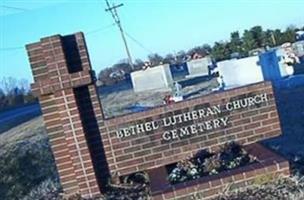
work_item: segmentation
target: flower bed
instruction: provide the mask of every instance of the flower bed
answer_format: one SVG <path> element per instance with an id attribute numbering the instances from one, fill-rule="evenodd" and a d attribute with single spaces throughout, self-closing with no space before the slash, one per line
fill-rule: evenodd
<path id="1" fill-rule="evenodd" d="M 253 162 L 257 162 L 256 158 L 250 155 L 239 145 L 235 143 L 227 143 L 219 152 L 210 152 L 203 150 L 197 153 L 194 157 L 186 159 L 170 165 L 166 167 L 168 174 L 168 181 L 172 184 L 174 184 L 196 179 L 205 176 L 217 174 L 224 171 L 244 166 Z"/>
<path id="2" fill-rule="evenodd" d="M 234 191 L 234 188 L 243 188 L 261 182 L 264 176 L 273 178 L 281 176 L 285 177 L 290 175 L 289 164 L 287 160 L 275 153 L 257 143 L 246 145 L 242 148 L 248 155 L 251 158 L 252 162 L 245 163 L 230 169 L 224 170 L 217 170 L 218 174 L 209 175 L 207 172 L 203 177 L 187 180 L 173 184 L 169 180 L 168 170 L 172 170 L 178 165 L 172 166 L 161 166 L 147 171 L 149 175 L 151 192 L 153 200 L 190 199 L 196 197 L 196 199 L 212 199 L 226 192 L 227 187 Z"/>

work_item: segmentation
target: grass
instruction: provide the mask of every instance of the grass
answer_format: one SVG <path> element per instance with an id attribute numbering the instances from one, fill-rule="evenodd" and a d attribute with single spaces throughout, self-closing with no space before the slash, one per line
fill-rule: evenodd
<path id="1" fill-rule="evenodd" d="M 59 194 L 61 191 L 54 161 L 49 145 L 46 132 L 43 123 L 42 117 L 38 117 L 17 126 L 5 132 L 0 135 L 0 200 L 12 200 L 19 199 L 23 200 L 38 199 L 52 199 L 57 200 L 62 199 Z M 266 144 L 277 152 L 288 158 L 291 162 L 294 176 L 286 179 L 270 180 L 266 177 L 261 177 L 256 181 L 256 185 L 240 190 L 229 190 L 222 194 L 217 200 L 257 200 L 261 199 L 278 200 L 304 200 L 304 185 L 303 181 L 304 167 L 304 153 L 303 149 L 304 139 L 303 135 L 304 127 L 303 119 L 304 115 L 304 86 L 301 87 L 287 90 L 276 91 L 277 102 L 283 133 L 283 135 L 277 138 L 266 141 Z M 114 199 L 129 200 L 134 190 L 120 187 L 116 187 L 116 191 L 123 191 L 122 195 L 117 196 L 115 192 L 98 198 L 104 200 Z M 80 199 L 76 195 L 74 199 Z M 197 199 L 203 199 L 199 197 L 194 197 Z M 121 100 L 118 96 L 116 100 Z M 148 193 L 146 198 L 149 198 Z"/>
<path id="2" fill-rule="evenodd" d="M 0 199 L 3 200 L 20 199 L 29 194 L 32 190 L 40 185 L 47 180 L 58 185 L 58 178 L 51 150 L 48 143 L 48 139 L 41 118 L 35 118 L 35 119 L 14 128 L 0 135 Z"/>

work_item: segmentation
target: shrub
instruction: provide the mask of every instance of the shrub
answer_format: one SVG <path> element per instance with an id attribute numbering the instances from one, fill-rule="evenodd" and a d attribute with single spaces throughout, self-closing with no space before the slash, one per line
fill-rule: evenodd
<path id="1" fill-rule="evenodd" d="M 229 143 L 224 145 L 219 152 L 209 152 L 205 150 L 199 151 L 197 155 L 192 158 L 189 158 L 178 162 L 173 169 L 169 170 L 168 180 L 172 184 L 178 183 L 190 180 L 196 179 L 203 176 L 217 174 L 222 171 L 231 169 L 242 166 L 255 161 L 255 158 L 251 157 L 245 150 L 241 148 L 241 146 L 235 143 Z"/>

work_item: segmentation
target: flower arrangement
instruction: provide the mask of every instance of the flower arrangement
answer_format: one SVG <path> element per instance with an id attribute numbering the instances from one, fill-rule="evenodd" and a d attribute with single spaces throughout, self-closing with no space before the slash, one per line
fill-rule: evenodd
<path id="1" fill-rule="evenodd" d="M 174 184 L 182 182 L 199 178 L 204 176 L 217 174 L 223 171 L 228 170 L 242 166 L 256 161 L 256 158 L 251 156 L 239 145 L 233 142 L 225 144 L 218 152 L 209 152 L 205 150 L 199 151 L 195 156 L 191 158 L 187 158 L 178 162 L 177 162 L 175 166 L 168 170 L 169 172 L 168 179 L 171 184 Z"/>

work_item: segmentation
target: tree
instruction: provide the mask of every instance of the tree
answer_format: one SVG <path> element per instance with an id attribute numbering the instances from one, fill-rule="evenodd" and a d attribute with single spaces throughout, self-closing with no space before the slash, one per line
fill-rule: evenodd
<path id="1" fill-rule="evenodd" d="M 243 57 L 248 56 L 250 51 L 258 48 L 269 47 L 274 47 L 282 44 L 286 42 L 295 42 L 295 32 L 299 30 L 303 30 L 304 32 L 304 27 L 298 28 L 294 26 L 289 26 L 284 32 L 279 29 L 272 30 L 272 29 L 263 30 L 262 26 L 255 26 L 244 31 L 242 35 L 237 31 L 230 33 L 230 41 L 224 41 L 215 42 L 213 46 L 206 44 L 189 49 L 186 54 L 183 50 L 175 54 L 167 54 L 164 58 L 157 53 L 149 55 L 148 58 L 152 65 L 158 65 L 161 63 L 176 64 L 180 64 L 186 61 L 189 55 L 194 53 L 198 53 L 204 56 L 210 54 L 218 61 L 231 58 L 230 57 L 233 53 L 237 53 L 238 57 Z M 139 69 L 143 66 L 144 62 L 139 59 L 135 61 L 135 69 Z M 111 69 L 107 69 L 102 73 L 100 73 L 100 77 L 104 77 Z"/>
<path id="2" fill-rule="evenodd" d="M 275 31 L 274 29 L 273 35 L 275 42 L 275 46 L 279 45 L 283 43 L 282 33 L 280 29 L 276 29 Z"/>
<path id="3" fill-rule="evenodd" d="M 258 47 L 253 34 L 251 31 L 245 30 L 243 34 L 243 35 L 242 39 L 243 43 L 242 47 L 247 54 L 249 51 Z"/>
<path id="4" fill-rule="evenodd" d="M 13 105 L 22 105 L 24 102 L 24 91 L 21 89 L 17 87 L 15 88 L 14 88 L 10 104 Z"/>
<path id="5" fill-rule="evenodd" d="M 134 66 L 135 70 L 139 70 L 140 69 L 143 67 L 144 63 L 141 59 L 136 59 L 134 62 Z"/>
<path id="6" fill-rule="evenodd" d="M 293 43 L 294 41 L 295 43 L 296 35 L 295 27 L 289 26 L 291 27 L 288 27 L 282 35 L 282 43 L 289 42 Z"/>
<path id="7" fill-rule="evenodd" d="M 113 70 L 113 72 L 117 71 L 122 70 L 126 73 L 129 73 L 133 70 L 132 69 L 127 59 L 122 59 L 124 60 L 121 60 L 117 63 L 112 66 Z"/>
<path id="8" fill-rule="evenodd" d="M 23 99 L 24 97 L 24 103 L 28 103 L 37 102 L 38 100 L 33 94 L 31 90 L 30 90 L 24 95 Z"/>
<path id="9" fill-rule="evenodd" d="M 241 53 L 242 51 L 242 41 L 241 39 L 238 31 L 234 31 L 236 32 L 232 32 L 230 35 L 230 49 L 233 53 L 236 52 Z"/>
<path id="10" fill-rule="evenodd" d="M 163 60 L 163 62 L 167 64 L 171 64 L 175 62 L 175 58 L 173 54 L 167 54 Z"/>
<path id="11" fill-rule="evenodd" d="M 265 36 L 266 38 L 265 42 L 265 46 L 273 47 L 277 44 L 276 43 L 274 36 L 274 31 L 269 29 L 268 28 L 265 32 Z"/>
<path id="12" fill-rule="evenodd" d="M 207 55 L 208 54 L 206 50 L 205 50 L 203 46 L 199 46 L 195 47 L 191 49 L 186 53 L 190 56 L 191 56 L 196 53 L 202 55 L 203 57 Z"/>
<path id="13" fill-rule="evenodd" d="M 176 58 L 176 62 L 177 64 L 181 64 L 181 63 L 185 62 L 187 55 L 185 51 L 181 50 L 182 51 L 177 52 L 175 58 Z"/>
<path id="14" fill-rule="evenodd" d="M 24 79 L 20 79 L 19 81 L 18 79 L 18 86 L 21 87 L 19 88 L 25 92 L 23 93 L 28 93 L 30 90 L 30 85 L 28 80 Z"/>
<path id="15" fill-rule="evenodd" d="M 16 89 L 17 85 L 17 80 L 15 78 L 11 77 L 3 77 L 3 78 L 1 82 L 2 87 L 4 91 L 4 93 L 7 93 L 5 94 L 10 95 L 10 93 L 12 93 L 15 87 Z"/>
<path id="16" fill-rule="evenodd" d="M 203 44 L 202 48 L 206 51 L 207 54 L 210 54 L 212 50 L 211 46 L 208 44 Z"/>
<path id="17" fill-rule="evenodd" d="M 231 52 L 229 49 L 228 44 L 225 42 L 216 42 L 213 47 L 212 50 L 212 55 L 216 61 L 220 61 L 222 60 L 229 59 Z"/>
<path id="18" fill-rule="evenodd" d="M 10 77 L 4 77 L 0 82 L 0 110 L 7 107 L 11 107 L 21 105 L 26 103 L 30 103 L 36 101 L 36 99 L 33 95 L 30 90 L 30 87 L 28 81 L 24 79 L 18 80 L 14 78 Z"/>
<path id="19" fill-rule="evenodd" d="M 254 48 L 260 48 L 265 46 L 265 35 L 261 26 L 255 26 L 251 28 L 250 31 L 254 40 L 255 40 L 256 47 Z"/>
<path id="20" fill-rule="evenodd" d="M 0 88 L 0 110 L 6 107 L 8 103 L 7 100 L 6 96 L 3 90 Z"/>
<path id="21" fill-rule="evenodd" d="M 99 75 L 98 76 L 99 81 L 101 81 L 102 85 L 110 85 L 115 83 L 115 81 L 110 78 L 110 75 L 113 71 L 113 69 L 109 67 L 107 68 L 106 68 L 100 71 Z"/>
<path id="22" fill-rule="evenodd" d="M 154 66 L 158 65 L 163 62 L 163 57 L 156 53 L 154 54 L 152 54 L 148 55 L 148 59 L 152 66 Z"/>

